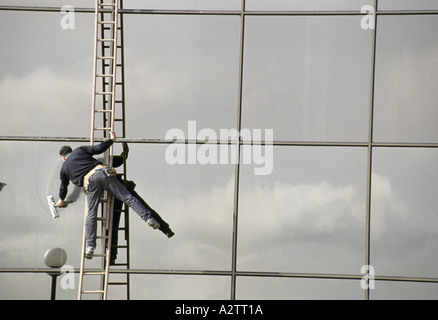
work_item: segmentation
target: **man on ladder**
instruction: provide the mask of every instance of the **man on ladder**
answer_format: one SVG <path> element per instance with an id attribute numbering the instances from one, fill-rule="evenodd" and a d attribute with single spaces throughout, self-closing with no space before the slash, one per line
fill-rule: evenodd
<path id="1" fill-rule="evenodd" d="M 85 258 L 92 259 L 96 245 L 97 223 L 97 214 L 99 202 L 102 194 L 104 190 L 108 191 L 116 198 L 125 203 L 139 215 L 148 225 L 154 229 L 160 228 L 160 224 L 153 218 L 151 211 L 142 204 L 136 197 L 132 195 L 116 177 L 116 172 L 114 168 L 103 165 L 92 156 L 103 153 L 113 144 L 116 139 L 114 132 L 110 132 L 111 138 L 97 145 L 89 146 L 83 146 L 73 150 L 68 145 L 61 148 L 60 153 L 61 157 L 64 162 L 61 168 L 60 173 L 61 184 L 59 194 L 60 199 L 56 205 L 61 208 L 66 206 L 64 200 L 67 194 L 67 188 L 70 180 L 75 185 L 79 187 L 84 187 L 87 196 L 88 208 L 88 212 L 85 224 L 86 232 L 86 251 Z"/>

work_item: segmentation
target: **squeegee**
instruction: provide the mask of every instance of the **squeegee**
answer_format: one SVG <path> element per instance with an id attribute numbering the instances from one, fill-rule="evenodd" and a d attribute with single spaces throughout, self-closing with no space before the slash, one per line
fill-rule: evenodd
<path id="1" fill-rule="evenodd" d="M 58 209 L 55 203 L 54 199 L 52 195 L 51 195 L 47 197 L 49 208 L 52 215 L 53 219 L 55 219 L 59 217 Z"/>

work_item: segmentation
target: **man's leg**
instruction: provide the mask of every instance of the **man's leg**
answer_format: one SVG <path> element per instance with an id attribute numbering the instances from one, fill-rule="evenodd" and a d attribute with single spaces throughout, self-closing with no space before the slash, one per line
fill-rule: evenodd
<path id="1" fill-rule="evenodd" d="M 159 228 L 159 224 L 153 217 L 150 210 L 149 210 L 134 196 L 125 188 L 123 184 L 118 181 L 115 177 L 105 177 L 105 189 L 110 192 L 118 199 L 122 201 L 126 204 L 138 214 L 142 220 L 146 221 L 149 225 L 155 229 Z M 106 174 L 102 172 L 101 174 Z"/>
<path id="2" fill-rule="evenodd" d="M 117 246 L 118 244 L 119 227 L 121 215 L 121 210 L 123 206 L 123 202 L 119 200 L 116 198 L 114 198 L 113 219 L 112 231 L 111 244 L 110 257 L 111 255 L 111 261 L 116 260 L 118 252 Z"/>
<path id="3" fill-rule="evenodd" d="M 92 175 L 89 180 L 89 184 L 87 194 L 87 201 L 88 211 L 85 223 L 86 233 L 86 245 L 87 251 L 93 251 L 96 247 L 97 218 L 97 214 L 99 202 L 101 195 L 103 190 L 95 179 Z M 91 255 L 85 256 L 88 258 L 92 258 L 92 252 Z"/>
<path id="4" fill-rule="evenodd" d="M 134 189 L 135 185 L 134 183 L 130 184 L 128 182 L 128 189 L 131 193 L 134 196 L 149 210 L 154 218 L 160 225 L 159 230 L 163 232 L 166 236 L 170 238 L 174 235 L 173 231 L 170 228 L 168 223 L 162 219 L 162 217 L 153 209 L 148 205 L 145 201 Z"/>

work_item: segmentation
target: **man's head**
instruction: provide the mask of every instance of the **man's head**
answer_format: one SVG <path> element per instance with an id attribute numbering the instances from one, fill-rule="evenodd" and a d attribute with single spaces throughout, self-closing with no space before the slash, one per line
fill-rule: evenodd
<path id="1" fill-rule="evenodd" d="M 64 146 L 60 149 L 59 153 L 61 157 L 63 160 L 64 162 L 66 158 L 72 151 L 72 150 L 70 146 Z"/>

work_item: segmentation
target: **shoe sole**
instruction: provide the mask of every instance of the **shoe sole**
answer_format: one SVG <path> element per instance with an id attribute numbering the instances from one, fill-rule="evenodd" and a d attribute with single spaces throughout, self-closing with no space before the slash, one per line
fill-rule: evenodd
<path id="1" fill-rule="evenodd" d="M 160 226 L 160 224 L 156 221 L 148 221 L 147 224 L 154 229 L 158 229 Z"/>
<path id="2" fill-rule="evenodd" d="M 154 229 L 158 229 L 160 226 L 160 224 L 158 223 L 152 223 L 148 225 Z"/>

